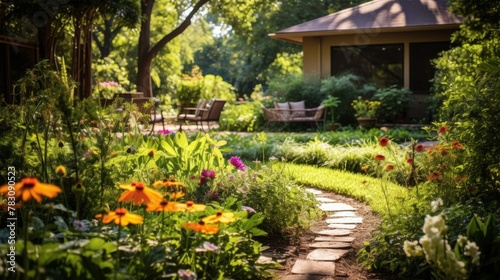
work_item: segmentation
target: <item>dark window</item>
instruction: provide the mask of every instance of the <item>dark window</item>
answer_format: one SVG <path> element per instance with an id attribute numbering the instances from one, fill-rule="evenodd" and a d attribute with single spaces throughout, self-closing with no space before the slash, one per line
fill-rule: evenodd
<path id="1" fill-rule="evenodd" d="M 351 46 L 331 47 L 331 76 L 340 75 L 347 72 L 355 74 L 364 78 L 368 82 L 375 83 L 377 87 L 381 88 L 388 87 L 392 85 L 403 86 L 403 67 L 404 49 L 403 44 L 386 44 L 382 45 L 371 45 Z"/>
<path id="2" fill-rule="evenodd" d="M 410 90 L 415 93 L 428 94 L 431 86 L 430 80 L 434 78 L 435 70 L 431 63 L 431 59 L 437 58 L 439 52 L 449 49 L 451 43 L 447 42 L 435 42 L 431 43 L 410 43 Z"/>

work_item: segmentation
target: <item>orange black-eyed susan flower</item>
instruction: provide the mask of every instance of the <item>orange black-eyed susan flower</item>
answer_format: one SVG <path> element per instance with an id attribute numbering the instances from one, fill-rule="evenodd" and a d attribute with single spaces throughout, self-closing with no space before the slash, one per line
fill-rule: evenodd
<path id="1" fill-rule="evenodd" d="M 219 223 L 228 224 L 236 220 L 234 213 L 218 211 L 216 214 L 208 216 L 202 219 L 203 222 L 208 223 Z"/>
<path id="2" fill-rule="evenodd" d="M 460 150 L 464 149 L 464 146 L 460 143 L 457 141 L 452 141 L 451 145 L 452 147 L 452 148 Z"/>
<path id="3" fill-rule="evenodd" d="M 383 147 L 386 147 L 389 143 L 390 142 L 389 138 L 385 137 L 381 137 L 378 142 L 379 142 L 379 145 Z"/>
<path id="4" fill-rule="evenodd" d="M 169 198 L 169 199 L 176 200 L 185 196 L 186 193 L 183 191 L 178 191 L 176 192 L 168 192 L 167 195 Z"/>
<path id="5" fill-rule="evenodd" d="M 376 155 L 375 155 L 374 159 L 380 161 L 385 160 L 385 156 L 383 155 L 378 154 Z"/>
<path id="6" fill-rule="evenodd" d="M 141 216 L 136 214 L 130 213 L 124 208 L 118 208 L 114 211 L 111 211 L 106 214 L 99 214 L 95 215 L 95 218 L 100 219 L 102 219 L 102 222 L 106 224 L 114 221 L 116 225 L 126 226 L 130 223 L 131 224 L 142 224 L 143 220 Z"/>
<path id="7" fill-rule="evenodd" d="M 151 149 L 148 153 L 147 155 L 150 157 L 154 157 L 155 153 L 155 150 L 153 149 Z"/>
<path id="8" fill-rule="evenodd" d="M 72 192 L 77 193 L 84 193 L 86 190 L 84 186 L 83 186 L 81 182 L 78 182 L 77 184 L 72 187 Z"/>
<path id="9" fill-rule="evenodd" d="M 419 144 L 415 146 L 415 151 L 418 152 L 423 152 L 425 150 L 425 146 L 423 144 Z"/>
<path id="10" fill-rule="evenodd" d="M 21 182 L 14 184 L 15 194 L 16 199 L 22 197 L 22 201 L 26 202 L 34 198 L 38 203 L 42 203 L 42 196 L 50 198 L 56 197 L 62 190 L 57 186 L 49 184 L 42 183 L 38 181 L 38 179 L 32 177 L 28 177 L 21 180 Z M 5 195 L 9 190 L 9 185 L 6 184 L 0 187 L 0 194 Z"/>
<path id="11" fill-rule="evenodd" d="M 67 170 L 66 169 L 63 165 L 60 165 L 56 167 L 56 174 L 61 177 L 66 175 L 67 174 Z"/>
<path id="12" fill-rule="evenodd" d="M 387 165 L 384 170 L 387 171 L 395 170 L 394 169 L 394 165 Z"/>
<path id="13" fill-rule="evenodd" d="M 179 207 L 179 203 L 172 201 L 167 201 L 169 200 L 163 198 L 159 201 L 155 203 L 148 204 L 146 210 L 146 211 L 153 212 L 171 212 L 182 211 L 183 209 Z"/>
<path id="14" fill-rule="evenodd" d="M 195 223 L 191 222 L 183 223 L 181 226 L 186 229 L 189 229 L 194 231 L 203 233 L 208 234 L 216 234 L 219 230 L 219 226 L 205 223 L 206 222 L 200 221 Z"/>
<path id="15" fill-rule="evenodd" d="M 441 148 L 439 151 L 441 155 L 445 155 L 448 154 L 449 150 L 448 152 L 448 149 L 444 148 Z"/>
<path id="16" fill-rule="evenodd" d="M 367 172 L 369 170 L 369 166 L 367 165 L 365 165 L 361 167 L 361 170 L 365 172 Z"/>
<path id="17" fill-rule="evenodd" d="M 184 186 L 186 185 L 182 182 L 176 180 L 174 176 L 171 176 L 167 179 L 159 180 L 154 182 L 153 185 L 153 187 L 157 188 L 158 187 L 175 187 Z"/>
<path id="18" fill-rule="evenodd" d="M 163 195 L 155 190 L 148 188 L 144 183 L 140 182 L 133 182 L 129 185 L 119 185 L 120 188 L 126 191 L 119 197 L 118 202 L 124 201 L 127 202 L 133 201 L 134 205 L 139 205 L 143 202 L 147 204 L 153 203 L 159 201 L 163 198 Z"/>
<path id="19" fill-rule="evenodd" d="M 411 165 L 415 164 L 414 163 L 414 159 L 413 158 L 409 158 L 406 160 L 406 164 L 407 163 Z"/>
<path id="20" fill-rule="evenodd" d="M 179 203 L 178 206 L 178 207 L 184 211 L 193 212 L 201 212 L 205 210 L 206 206 L 207 205 L 200 204 L 196 204 L 192 201 L 188 201 L 184 204 Z"/>
<path id="21" fill-rule="evenodd" d="M 439 180 L 441 178 L 441 174 L 437 172 L 434 172 L 432 173 L 427 176 L 427 180 L 431 181 L 435 180 Z"/>
<path id="22" fill-rule="evenodd" d="M 449 129 L 450 128 L 446 126 L 442 126 L 438 129 L 438 133 L 441 134 L 442 134 L 448 131 Z"/>

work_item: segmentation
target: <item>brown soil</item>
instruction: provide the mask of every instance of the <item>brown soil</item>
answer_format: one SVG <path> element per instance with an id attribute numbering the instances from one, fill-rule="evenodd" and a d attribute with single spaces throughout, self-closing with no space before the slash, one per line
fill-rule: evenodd
<path id="1" fill-rule="evenodd" d="M 356 237 L 348 254 L 336 262 L 336 270 L 335 277 L 329 277 L 327 276 L 310 279 L 335 280 L 350 280 L 373 279 L 388 279 L 392 278 L 363 270 L 356 260 L 356 254 L 365 242 L 372 238 L 372 234 L 378 227 L 380 223 L 380 218 L 373 213 L 370 207 L 356 200 L 344 196 L 329 192 L 324 192 L 321 196 L 333 199 L 338 202 L 342 202 L 352 206 L 357 209 L 357 216 L 363 217 L 363 223 L 358 225 L 349 236 Z M 278 280 L 291 274 L 292 267 L 297 259 L 306 259 L 307 254 L 311 251 L 307 245 L 313 241 L 316 236 L 315 232 L 325 229 L 330 229 L 324 219 L 317 222 L 307 231 L 303 233 L 294 241 L 286 243 L 273 241 L 268 243 L 271 248 L 263 255 L 268 255 L 278 259 L 283 266 L 279 269 L 271 271 L 276 274 Z M 325 212 L 324 218 L 328 217 Z"/>

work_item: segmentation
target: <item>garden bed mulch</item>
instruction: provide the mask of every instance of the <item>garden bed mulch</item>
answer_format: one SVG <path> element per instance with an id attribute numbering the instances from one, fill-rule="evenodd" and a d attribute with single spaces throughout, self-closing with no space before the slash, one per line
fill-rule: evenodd
<path id="1" fill-rule="evenodd" d="M 363 223 L 358 225 L 349 236 L 356 237 L 352 243 L 352 247 L 344 257 L 336 262 L 335 276 L 322 276 L 314 277 L 308 276 L 301 278 L 298 275 L 293 277 L 291 271 L 293 266 L 297 259 L 306 259 L 306 257 L 311 250 L 308 245 L 312 243 L 317 234 L 313 233 L 326 229 L 330 229 L 324 219 L 327 217 L 325 212 L 323 220 L 315 222 L 308 231 L 302 233 L 290 243 L 285 242 L 282 240 L 268 240 L 264 243 L 270 247 L 264 255 L 269 255 L 276 259 L 282 264 L 282 268 L 271 271 L 276 275 L 278 279 L 320 279 L 325 280 L 329 279 L 338 280 L 383 279 L 398 279 L 391 276 L 378 274 L 364 270 L 356 261 L 356 254 L 366 241 L 371 239 L 374 232 L 380 224 L 381 219 L 371 211 L 370 207 L 356 200 L 331 192 L 323 192 L 322 197 L 330 198 L 340 202 L 348 204 L 357 209 L 357 216 L 363 217 Z"/>

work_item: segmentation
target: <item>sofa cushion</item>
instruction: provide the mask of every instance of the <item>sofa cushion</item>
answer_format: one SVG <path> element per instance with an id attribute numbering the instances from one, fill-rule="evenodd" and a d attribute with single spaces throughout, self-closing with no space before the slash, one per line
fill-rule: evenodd
<path id="1" fill-rule="evenodd" d="M 295 110 L 305 110 L 305 101 L 299 101 L 297 102 L 289 102 L 290 106 L 290 109 Z M 295 112 L 292 112 L 294 118 L 295 117 L 305 117 L 305 111 L 299 111 Z"/>

